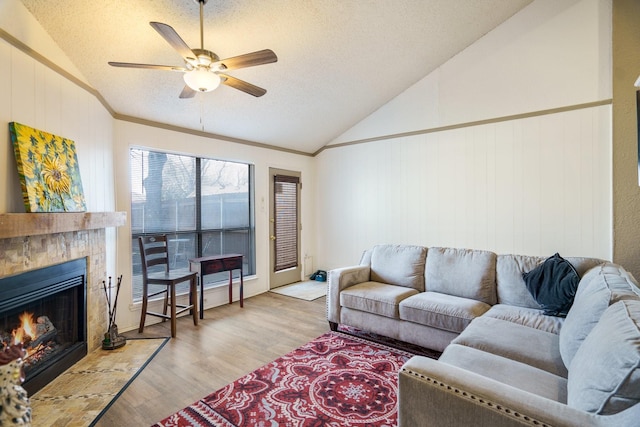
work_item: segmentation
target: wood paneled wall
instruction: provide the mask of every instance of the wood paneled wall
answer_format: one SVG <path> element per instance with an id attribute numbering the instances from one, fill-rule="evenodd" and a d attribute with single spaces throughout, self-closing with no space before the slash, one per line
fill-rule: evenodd
<path id="1" fill-rule="evenodd" d="M 426 134 L 346 146 L 326 150 L 318 156 L 318 205 L 322 210 L 318 223 L 319 253 L 326 255 L 319 262 L 320 267 L 331 268 L 357 262 L 363 250 L 380 243 L 405 243 L 433 246 L 465 247 L 491 250 L 496 252 L 541 255 L 592 256 L 611 259 L 611 105 L 599 106 Z"/>

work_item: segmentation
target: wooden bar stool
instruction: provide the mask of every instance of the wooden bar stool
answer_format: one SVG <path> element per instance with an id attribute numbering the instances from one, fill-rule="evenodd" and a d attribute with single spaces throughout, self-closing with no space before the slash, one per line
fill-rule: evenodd
<path id="1" fill-rule="evenodd" d="M 193 272 L 172 272 L 169 268 L 169 255 L 166 235 L 138 237 L 142 267 L 143 288 L 141 317 L 139 329 L 139 333 L 143 332 L 146 316 L 149 315 L 171 320 L 171 336 L 176 337 L 176 321 L 177 315 L 187 310 L 191 310 L 194 325 L 198 325 L 197 304 L 197 274 Z M 176 300 L 176 284 L 190 281 L 189 304 L 185 305 L 178 304 Z M 152 312 L 147 310 L 149 297 L 164 294 L 163 313 Z M 151 272 L 147 270 L 157 265 L 164 266 L 164 271 L 156 272 Z M 164 288 L 159 291 L 155 291 L 149 294 L 149 286 L 159 286 Z M 170 314 L 166 313 L 170 306 Z"/>

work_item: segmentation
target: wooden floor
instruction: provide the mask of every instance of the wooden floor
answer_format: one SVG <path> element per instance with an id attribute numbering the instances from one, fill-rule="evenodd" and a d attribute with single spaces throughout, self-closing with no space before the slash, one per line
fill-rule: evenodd
<path id="1" fill-rule="evenodd" d="M 205 318 L 195 327 L 190 316 L 178 319 L 177 338 L 171 339 L 96 424 L 98 426 L 149 426 L 182 408 L 322 334 L 329 331 L 325 310 L 326 298 L 322 297 L 313 301 L 306 301 L 269 292 L 245 300 L 242 310 L 237 302 L 205 311 Z M 170 336 L 170 322 L 145 327 L 144 334 L 126 333 L 128 337 L 155 336 Z"/>

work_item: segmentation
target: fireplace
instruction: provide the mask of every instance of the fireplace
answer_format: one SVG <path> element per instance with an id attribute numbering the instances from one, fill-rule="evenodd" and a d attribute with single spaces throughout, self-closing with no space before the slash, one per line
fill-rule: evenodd
<path id="1" fill-rule="evenodd" d="M 3 346 L 19 341 L 23 343 L 27 354 L 24 365 L 25 379 L 23 386 L 31 396 L 87 354 L 87 309 L 86 298 L 87 257 L 74 260 L 18 274 L 0 279 L 0 338 Z"/>

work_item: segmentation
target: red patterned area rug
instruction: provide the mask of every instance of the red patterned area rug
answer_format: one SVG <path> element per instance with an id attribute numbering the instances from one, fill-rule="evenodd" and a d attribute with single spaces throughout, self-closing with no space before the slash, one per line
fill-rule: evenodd
<path id="1" fill-rule="evenodd" d="M 256 426 L 317 427 L 321 426 L 344 427 L 364 426 L 369 427 L 383 426 L 388 427 L 397 425 L 397 375 L 401 367 L 413 354 L 338 332 L 329 332 L 243 377 L 159 422 L 153 427 L 214 426 L 234 427 Z"/>

